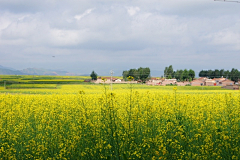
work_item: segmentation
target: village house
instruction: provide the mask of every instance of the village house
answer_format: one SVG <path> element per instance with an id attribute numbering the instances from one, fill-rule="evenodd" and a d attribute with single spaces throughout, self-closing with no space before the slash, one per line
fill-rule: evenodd
<path id="1" fill-rule="evenodd" d="M 212 79 L 206 79 L 204 83 L 205 86 L 212 86 L 216 85 L 216 82 Z"/>
<path id="2" fill-rule="evenodd" d="M 149 85 L 161 85 L 162 81 L 161 79 L 155 78 L 151 78 L 150 80 L 146 81 L 146 84 Z"/>
<path id="3" fill-rule="evenodd" d="M 98 83 L 104 83 L 102 82 L 106 83 L 110 83 L 114 81 L 112 81 L 111 82 L 111 77 L 97 77 L 99 78 L 95 81 L 93 82 Z M 112 80 L 115 80 L 114 77 Z M 105 82 L 103 80 L 104 78 Z"/>
<path id="4" fill-rule="evenodd" d="M 182 82 L 178 82 L 176 83 L 178 87 L 179 86 L 183 86 L 190 85 L 190 82 L 186 81 Z"/>
<path id="5" fill-rule="evenodd" d="M 115 82 L 121 82 L 123 80 L 119 79 L 116 79 Z"/>
<path id="6" fill-rule="evenodd" d="M 222 83 L 221 82 L 226 80 L 226 78 L 222 78 L 224 77 L 220 78 L 216 78 L 212 79 L 216 82 L 217 85 L 221 85 Z"/>
<path id="7" fill-rule="evenodd" d="M 161 79 L 153 78 L 146 82 L 147 85 L 164 85 L 162 86 L 171 85 L 184 86 L 188 85 L 195 86 L 229 86 L 226 88 L 237 90 L 239 87 L 240 81 L 234 85 L 234 81 L 232 81 L 228 79 L 221 77 L 223 78 L 219 78 L 209 79 L 206 77 L 201 77 L 199 78 L 194 80 L 190 82 L 186 81 L 182 82 L 177 82 L 177 80 L 175 79 Z M 233 87 L 228 87 L 231 86 Z"/>
<path id="8" fill-rule="evenodd" d="M 239 88 L 240 81 L 234 84 L 234 81 L 232 81 L 228 79 L 221 77 L 223 78 L 219 78 L 209 79 L 206 77 L 201 77 L 199 78 L 194 80 L 190 82 L 186 81 L 182 82 L 177 82 L 177 80 L 175 79 L 168 79 L 152 78 L 145 83 L 148 85 L 164 85 L 162 86 L 171 85 L 184 86 L 188 85 L 195 86 L 221 86 L 223 87 L 228 86 L 225 88 L 231 89 L 238 90 Z M 142 81 L 125 81 L 122 79 L 120 79 L 112 77 L 112 80 L 111 77 L 98 77 L 98 79 L 91 82 L 97 83 L 123 83 L 142 83 Z M 102 78 L 103 79 L 105 79 L 105 82 L 103 82 Z M 88 79 L 87 81 L 89 81 Z M 231 86 L 233 87 L 230 87 Z"/>
<path id="9" fill-rule="evenodd" d="M 137 83 L 137 81 L 124 81 L 124 80 L 112 77 L 113 78 L 109 77 L 98 77 L 98 79 L 92 82 L 97 83 L 104 83 L 108 84 L 113 83 Z M 105 82 L 103 80 L 104 78 Z"/>
<path id="10" fill-rule="evenodd" d="M 175 79 L 164 79 L 166 80 L 162 81 L 161 85 L 165 86 L 168 85 L 176 85 L 177 84 L 177 80 Z"/>
<path id="11" fill-rule="evenodd" d="M 201 81 L 204 82 L 209 78 L 205 77 L 201 77 L 197 79 Z"/>
<path id="12" fill-rule="evenodd" d="M 204 82 L 198 79 L 194 79 L 196 80 L 191 81 L 190 85 L 191 83 L 191 86 L 203 86 L 204 84 Z"/>
<path id="13" fill-rule="evenodd" d="M 230 79 L 225 79 L 225 80 L 219 83 L 221 83 L 221 87 L 222 86 L 234 85 L 234 81 L 228 80 Z"/>
<path id="14" fill-rule="evenodd" d="M 234 81 L 232 81 L 226 78 L 221 77 L 221 78 L 208 79 L 205 77 L 201 77 L 196 80 L 193 80 L 191 83 L 192 86 L 201 86 L 202 83 L 205 86 L 222 86 L 222 88 L 232 89 L 237 90 L 239 89 L 239 85 L 235 84 L 234 86 Z"/>

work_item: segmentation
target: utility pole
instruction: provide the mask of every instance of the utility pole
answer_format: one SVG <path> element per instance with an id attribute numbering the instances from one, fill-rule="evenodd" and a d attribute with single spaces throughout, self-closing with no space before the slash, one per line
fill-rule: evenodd
<path id="1" fill-rule="evenodd" d="M 111 77 L 111 91 L 112 89 L 112 77 L 114 72 L 113 71 L 113 70 L 110 71 Z"/>

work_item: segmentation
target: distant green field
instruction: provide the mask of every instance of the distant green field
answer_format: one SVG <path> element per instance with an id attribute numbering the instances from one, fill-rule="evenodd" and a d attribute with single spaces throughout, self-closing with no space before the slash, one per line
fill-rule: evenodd
<path id="1" fill-rule="evenodd" d="M 11 88 L 10 85 L 15 84 L 78 84 L 83 83 L 85 79 L 91 79 L 91 77 L 87 76 L 41 76 L 23 75 L 19 76 L 5 75 L 1 75 L 0 78 L 0 86 L 4 86 L 4 82 L 7 87 Z M 35 87 L 33 86 L 33 88 L 37 88 Z"/>
<path id="2" fill-rule="evenodd" d="M 7 84 L 6 89 L 32 89 L 30 88 L 39 89 L 57 89 L 57 85 L 55 84 L 10 84 L 12 85 L 8 85 Z"/>
<path id="3" fill-rule="evenodd" d="M 38 79 L 36 80 L 43 79 L 89 79 L 92 77 L 88 76 L 54 76 L 38 75 L 39 76 L 35 75 L 0 75 L 0 78 L 3 79 L 15 79 L 30 80 L 34 80 Z"/>

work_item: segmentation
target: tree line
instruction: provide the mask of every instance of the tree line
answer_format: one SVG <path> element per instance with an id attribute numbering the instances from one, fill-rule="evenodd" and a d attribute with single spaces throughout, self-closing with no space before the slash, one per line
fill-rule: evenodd
<path id="1" fill-rule="evenodd" d="M 173 69 L 172 65 L 168 66 L 170 67 L 165 67 L 164 72 L 164 77 L 168 79 L 170 79 L 174 78 L 180 81 L 192 81 L 195 76 L 195 71 L 191 69 L 187 70 L 187 69 L 182 70 L 182 69 L 175 71 Z"/>
<path id="2" fill-rule="evenodd" d="M 231 71 L 222 69 L 220 70 L 217 69 L 213 70 L 201 70 L 199 73 L 199 77 L 207 77 L 212 79 L 215 78 L 219 78 L 221 77 L 231 79 L 233 81 L 237 82 L 240 78 L 240 70 L 239 72 L 236 68 L 235 70 L 233 67 Z"/>
<path id="3" fill-rule="evenodd" d="M 123 71 L 122 75 L 124 80 L 126 81 L 129 76 L 133 77 L 135 81 L 136 80 L 141 80 L 143 83 L 147 81 L 146 80 L 150 78 L 150 68 L 146 67 L 146 68 L 139 67 L 141 68 L 136 69 L 132 69 Z"/>
<path id="4" fill-rule="evenodd" d="M 233 81 L 237 82 L 240 78 L 240 71 L 234 68 L 233 67 L 231 71 L 222 69 L 220 70 L 217 69 L 213 70 L 201 70 L 199 73 L 199 77 L 206 77 L 211 79 L 215 78 L 219 78 L 222 77 L 230 79 Z M 178 81 L 192 81 L 195 77 L 195 71 L 191 69 L 187 70 L 187 69 L 182 70 L 182 69 L 174 71 L 172 65 L 168 66 L 170 67 L 165 67 L 164 72 L 164 77 L 168 79 L 176 78 Z M 122 75 L 124 80 L 127 81 L 127 78 L 130 76 L 134 78 L 134 80 L 141 80 L 142 82 L 146 82 L 146 80 L 150 78 L 150 74 L 151 72 L 149 67 L 143 68 L 141 67 L 137 69 L 132 69 L 123 71 Z M 97 73 L 93 71 L 92 72 L 90 76 L 91 76 L 92 80 L 96 80 L 97 78 Z"/>

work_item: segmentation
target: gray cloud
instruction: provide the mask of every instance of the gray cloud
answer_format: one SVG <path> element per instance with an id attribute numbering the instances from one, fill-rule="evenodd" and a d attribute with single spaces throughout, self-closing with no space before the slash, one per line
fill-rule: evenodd
<path id="1" fill-rule="evenodd" d="M 205 68 L 220 68 L 224 66 L 227 69 L 239 66 L 236 59 L 239 59 L 240 43 L 240 35 L 239 30 L 240 26 L 239 11 L 240 5 L 228 2 L 220 2 L 205 0 L 198 0 L 194 1 L 190 0 L 179 1 L 173 0 L 165 1 L 151 0 L 146 2 L 142 0 L 136 1 L 119 0 L 113 1 L 80 0 L 60 1 L 53 0 L 49 1 L 12 0 L 6 1 L 0 0 L 0 55 L 4 58 L 0 61 L 0 65 L 21 69 L 25 67 L 47 67 L 56 69 L 58 68 L 79 73 L 87 73 L 96 68 L 100 74 L 107 74 L 109 69 L 115 69 L 117 74 L 121 74 L 121 71 L 133 67 L 148 66 L 152 69 L 159 72 L 159 77 L 166 65 L 172 64 L 175 69 L 191 68 L 197 70 Z M 49 58 L 53 55 L 57 56 L 55 59 Z"/>

